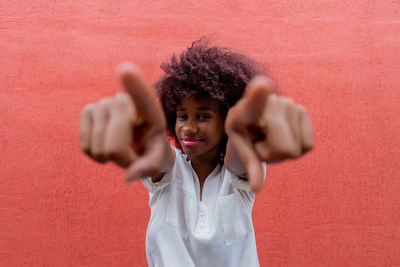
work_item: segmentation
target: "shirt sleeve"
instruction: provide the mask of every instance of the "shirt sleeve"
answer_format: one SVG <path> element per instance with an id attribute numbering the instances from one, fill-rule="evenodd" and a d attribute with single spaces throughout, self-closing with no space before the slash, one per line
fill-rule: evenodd
<path id="1" fill-rule="evenodd" d="M 232 175 L 232 179 L 231 184 L 232 186 L 237 188 L 238 189 L 249 192 L 252 192 L 248 184 L 248 181 L 244 179 L 242 179 L 235 175 Z M 262 166 L 264 175 L 264 181 L 266 178 L 266 162 L 262 162 Z"/>
<path id="2" fill-rule="evenodd" d="M 151 177 L 146 177 L 141 179 L 141 180 L 143 184 L 148 190 L 150 193 L 154 193 L 160 190 L 161 190 L 170 184 L 172 184 L 171 183 L 173 179 L 172 168 L 170 171 L 163 176 L 161 180 L 155 183 L 154 184 L 151 180 Z"/>

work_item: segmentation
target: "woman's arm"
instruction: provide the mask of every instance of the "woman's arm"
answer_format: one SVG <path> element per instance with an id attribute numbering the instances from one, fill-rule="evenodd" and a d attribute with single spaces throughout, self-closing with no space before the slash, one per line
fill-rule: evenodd
<path id="1" fill-rule="evenodd" d="M 80 128 L 80 141 L 82 150 L 95 161 L 102 163 L 111 161 L 126 169 L 125 178 L 128 182 L 145 177 L 151 177 L 156 181 L 173 167 L 175 159 L 175 154 L 172 149 L 165 133 L 166 125 L 166 120 L 161 106 L 157 99 L 154 91 L 136 66 L 126 62 L 119 67 L 119 77 L 127 93 L 118 93 L 112 98 L 106 98 L 96 103 L 85 106 L 82 113 Z"/>
<path id="2" fill-rule="evenodd" d="M 228 170 L 241 177 L 247 177 L 252 190 L 256 192 L 260 190 L 264 182 L 263 172 L 261 164 L 263 161 L 267 162 L 276 162 L 291 158 L 296 158 L 301 156 L 312 149 L 314 143 L 311 122 L 306 110 L 303 106 L 298 105 L 288 98 L 279 97 L 275 93 L 271 82 L 268 78 L 259 76 L 250 81 L 243 96 L 234 107 L 229 110 L 225 123 L 225 129 L 229 139 L 225 159 L 225 163 Z"/>

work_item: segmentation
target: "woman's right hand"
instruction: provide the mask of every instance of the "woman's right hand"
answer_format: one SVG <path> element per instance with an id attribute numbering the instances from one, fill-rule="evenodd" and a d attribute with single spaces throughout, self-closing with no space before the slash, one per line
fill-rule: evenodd
<path id="1" fill-rule="evenodd" d="M 101 163 L 111 161 L 126 169 L 126 181 L 132 181 L 147 176 L 159 178 L 173 166 L 174 156 L 165 133 L 166 125 L 166 120 L 160 104 L 157 100 L 155 93 L 138 68 L 130 63 L 122 63 L 118 69 L 118 74 L 127 93 L 118 93 L 112 98 L 105 98 L 96 103 L 86 105 L 82 112 L 80 127 L 80 142 L 82 150 L 92 159 Z"/>

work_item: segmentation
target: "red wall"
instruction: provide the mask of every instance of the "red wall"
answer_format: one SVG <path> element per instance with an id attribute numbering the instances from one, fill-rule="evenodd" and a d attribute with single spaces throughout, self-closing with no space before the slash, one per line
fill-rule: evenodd
<path id="1" fill-rule="evenodd" d="M 0 266 L 142 266 L 146 265 L 144 240 L 149 213 L 147 192 L 141 184 L 125 185 L 122 178 L 123 171 L 112 165 L 97 165 L 81 154 L 78 143 L 78 125 L 81 109 L 86 104 L 121 90 L 113 72 L 120 61 L 130 60 L 140 65 L 153 83 L 160 76 L 159 64 L 174 52 L 180 52 L 204 34 L 213 34 L 218 44 L 235 48 L 268 65 L 272 76 L 283 92 L 308 108 L 315 130 L 316 145 L 314 151 L 303 158 L 270 167 L 266 188 L 258 195 L 254 210 L 254 221 L 261 266 L 400 266 L 400 177 L 397 170 L 400 158 L 400 104 L 400 1 L 328 1 L 322 0 L 270 1 L 145 1 L 48 1 L 35 1 L 0 1 L 0 154 Z"/>

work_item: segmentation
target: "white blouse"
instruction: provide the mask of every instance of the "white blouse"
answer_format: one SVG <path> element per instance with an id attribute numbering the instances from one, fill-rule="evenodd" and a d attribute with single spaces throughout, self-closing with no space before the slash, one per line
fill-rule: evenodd
<path id="1" fill-rule="evenodd" d="M 202 197 L 200 202 L 200 187 L 198 178 L 189 161 L 178 149 L 174 148 L 176 155 L 175 166 L 162 179 L 159 183 L 152 183 L 150 177 L 141 180 L 150 193 L 150 199 L 151 217 L 148 225 L 146 239 L 146 254 L 149 266 L 183 267 L 218 266 L 228 267 L 243 266 L 248 267 L 259 266 L 254 232 L 251 216 L 255 195 L 250 189 L 246 181 L 239 178 L 231 173 L 223 166 L 218 165 L 206 179 L 203 186 Z"/>

